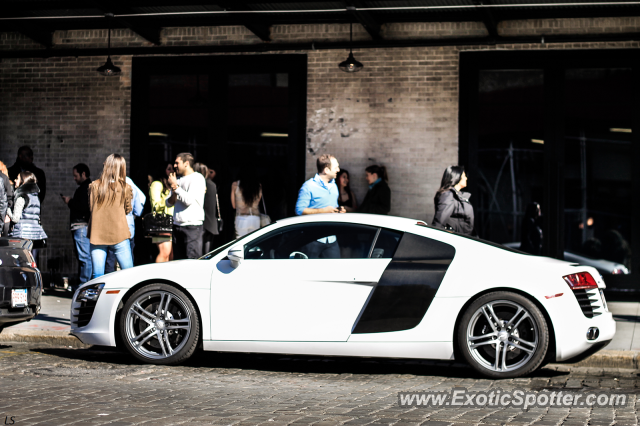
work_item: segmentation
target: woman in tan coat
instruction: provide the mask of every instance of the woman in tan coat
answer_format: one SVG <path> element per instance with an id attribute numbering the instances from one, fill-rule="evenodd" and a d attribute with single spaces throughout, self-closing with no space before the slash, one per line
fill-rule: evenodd
<path id="1" fill-rule="evenodd" d="M 127 222 L 126 216 L 132 209 L 131 201 L 133 196 L 132 189 L 126 182 L 126 162 L 120 154 L 111 154 L 106 160 L 100 177 L 89 185 L 91 214 L 89 224 L 89 235 L 91 246 L 91 254 L 93 270 L 92 279 L 104 275 L 108 247 L 114 248 L 116 258 L 122 270 L 133 267 L 131 248 L 129 240 L 131 236 Z"/>

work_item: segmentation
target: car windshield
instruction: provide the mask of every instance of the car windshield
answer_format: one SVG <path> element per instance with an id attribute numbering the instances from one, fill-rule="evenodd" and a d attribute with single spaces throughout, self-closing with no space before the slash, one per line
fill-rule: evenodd
<path id="1" fill-rule="evenodd" d="M 266 226 L 253 231 L 243 236 L 231 241 L 200 257 L 199 260 L 208 260 L 214 257 L 226 249 L 246 239 L 256 232 L 264 229 L 270 227 L 277 222 L 274 222 Z"/>

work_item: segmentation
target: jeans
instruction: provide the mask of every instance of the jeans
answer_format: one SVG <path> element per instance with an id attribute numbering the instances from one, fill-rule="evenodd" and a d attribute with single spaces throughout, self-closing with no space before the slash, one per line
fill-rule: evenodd
<path id="1" fill-rule="evenodd" d="M 87 235 L 88 227 L 85 226 L 72 231 L 72 233 L 75 243 L 79 266 L 79 286 L 90 280 L 92 276 L 92 269 L 91 252 L 90 241 Z"/>
<path id="2" fill-rule="evenodd" d="M 203 242 L 203 236 L 204 232 L 203 225 L 191 226 L 180 226 L 174 225 L 173 230 L 173 241 L 174 259 L 196 259 L 202 256 Z"/>
<path id="3" fill-rule="evenodd" d="M 113 248 L 115 252 L 115 256 L 122 269 L 127 269 L 133 267 L 133 263 L 129 239 L 125 239 L 124 241 L 114 245 L 97 245 L 91 244 L 91 255 L 93 271 L 92 278 L 96 278 L 104 275 L 105 271 L 105 266 L 107 255 L 108 248 Z"/>
<path id="4" fill-rule="evenodd" d="M 104 273 L 107 274 L 116 271 L 116 259 L 114 246 L 109 246 L 107 253 L 107 257 L 105 265 L 105 269 Z M 131 249 L 131 253 L 132 263 L 134 260 L 133 254 L 135 243 L 133 238 L 129 239 Z M 121 265 L 121 269 L 123 269 L 122 267 Z"/>

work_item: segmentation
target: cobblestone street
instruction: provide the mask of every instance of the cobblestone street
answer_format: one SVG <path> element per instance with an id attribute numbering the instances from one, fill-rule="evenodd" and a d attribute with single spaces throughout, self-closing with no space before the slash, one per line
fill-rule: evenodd
<path id="1" fill-rule="evenodd" d="M 574 425 L 637 425 L 636 394 L 640 392 L 637 370 L 601 369 L 555 365 L 542 369 L 532 377 L 498 381 L 484 380 L 465 366 L 421 361 L 278 356 L 272 355 L 201 353 L 186 365 L 169 367 L 138 364 L 128 354 L 101 348 L 77 349 L 19 344 L 0 345 L 0 422 L 19 425 L 139 425 L 209 424 L 222 425 L 313 425 L 451 425 L 455 424 Z M 515 408 L 399 407 L 397 393 L 401 391 L 449 390 L 455 386 L 477 391 L 489 389 L 566 390 L 578 391 L 613 390 L 630 395 L 629 405 L 621 408 L 531 408 L 527 411 Z"/>

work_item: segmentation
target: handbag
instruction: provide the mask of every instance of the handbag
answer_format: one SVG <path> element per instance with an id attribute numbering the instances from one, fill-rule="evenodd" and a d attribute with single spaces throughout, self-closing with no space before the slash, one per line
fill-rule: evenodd
<path id="1" fill-rule="evenodd" d="M 267 214 L 266 207 L 264 199 L 264 196 L 262 196 L 262 201 L 264 213 L 260 213 L 260 227 L 268 226 L 271 222 L 270 216 Z"/>
<path id="2" fill-rule="evenodd" d="M 219 200 L 217 192 L 216 194 L 217 216 L 217 218 L 218 232 L 222 232 L 224 223 L 222 217 L 221 219 L 221 214 L 219 204 Z"/>
<path id="3" fill-rule="evenodd" d="M 173 216 L 164 213 L 160 213 L 152 212 L 153 213 L 146 214 L 143 218 L 143 222 L 145 234 L 149 236 L 161 234 L 171 233 L 173 229 Z"/>

